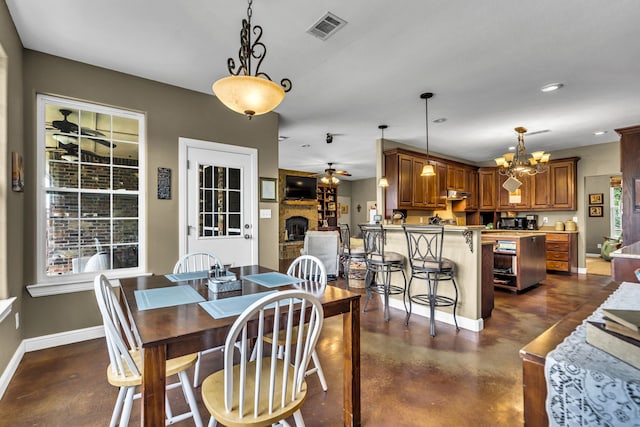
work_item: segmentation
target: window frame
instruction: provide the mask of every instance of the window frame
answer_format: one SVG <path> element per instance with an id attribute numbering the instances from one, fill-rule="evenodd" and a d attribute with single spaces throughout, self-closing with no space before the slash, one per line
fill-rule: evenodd
<path id="1" fill-rule="evenodd" d="M 28 287 L 33 296 L 33 288 L 44 286 L 74 284 L 80 284 L 80 286 L 73 286 L 45 293 L 50 294 L 73 292 L 80 290 L 91 289 L 96 272 L 69 273 L 58 276 L 47 275 L 46 235 L 47 229 L 47 216 L 46 203 L 47 191 L 51 188 L 45 186 L 46 174 L 46 134 L 45 105 L 52 104 L 58 106 L 138 120 L 138 192 L 129 191 L 125 194 L 136 194 L 138 198 L 138 266 L 104 271 L 105 275 L 112 279 L 145 274 L 146 264 L 147 243 L 144 223 L 147 210 L 146 187 L 146 117 L 143 113 L 82 101 L 42 94 L 37 94 L 37 112 L 36 116 L 37 138 L 37 193 L 36 234 L 37 238 L 36 249 L 36 277 L 37 283 Z M 114 195 L 123 193 L 110 187 L 108 194 Z M 35 295 L 43 291 L 35 289 Z M 115 165 L 110 162 L 110 168 Z M 113 236 L 113 230 L 109 233 Z"/>

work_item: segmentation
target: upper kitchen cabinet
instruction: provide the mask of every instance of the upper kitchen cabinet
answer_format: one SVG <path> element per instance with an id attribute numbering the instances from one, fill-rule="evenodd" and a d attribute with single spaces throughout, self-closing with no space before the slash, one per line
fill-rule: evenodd
<path id="1" fill-rule="evenodd" d="M 576 210 L 577 202 L 577 196 L 576 192 L 577 184 L 577 162 L 580 158 L 567 158 L 549 161 L 547 173 L 539 173 L 531 177 L 532 188 L 531 205 L 531 210 Z"/>
<path id="2" fill-rule="evenodd" d="M 479 210 L 493 211 L 497 209 L 496 196 L 496 189 L 498 184 L 497 175 L 497 169 L 492 167 L 493 168 L 480 168 L 478 171 L 478 177 L 479 185 L 478 192 L 479 196 L 478 207 Z"/>
<path id="3" fill-rule="evenodd" d="M 447 167 L 447 190 L 466 191 L 465 186 L 465 169 L 461 166 L 449 164 Z"/>
<path id="4" fill-rule="evenodd" d="M 466 210 L 477 210 L 478 208 L 479 193 L 478 170 L 475 168 L 465 168 L 464 172 L 465 176 L 465 187 L 464 191 L 468 192 L 469 194 L 466 199 Z"/>
<path id="5" fill-rule="evenodd" d="M 513 193 L 511 193 L 504 188 L 503 185 L 508 178 L 507 176 L 499 175 L 497 192 L 498 194 L 498 210 L 504 211 L 519 210 L 528 210 L 531 208 L 532 190 L 532 177 L 527 175 L 518 178 L 522 183 L 520 187 Z"/>

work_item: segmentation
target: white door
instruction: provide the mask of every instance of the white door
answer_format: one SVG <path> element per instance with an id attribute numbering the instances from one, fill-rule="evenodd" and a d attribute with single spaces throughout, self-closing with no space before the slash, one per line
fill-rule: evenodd
<path id="1" fill-rule="evenodd" d="M 257 160 L 257 150 L 255 149 L 184 138 L 180 138 L 180 232 L 181 236 L 180 255 L 196 252 L 209 252 L 221 259 L 223 263 L 235 266 L 258 264 L 257 194 L 256 190 Z"/>

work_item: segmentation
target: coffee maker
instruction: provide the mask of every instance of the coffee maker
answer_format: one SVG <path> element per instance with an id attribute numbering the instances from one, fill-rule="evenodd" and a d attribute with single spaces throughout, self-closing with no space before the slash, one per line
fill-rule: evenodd
<path id="1" fill-rule="evenodd" d="M 525 228 L 528 230 L 537 230 L 538 228 L 538 215 L 534 215 L 532 214 L 530 215 L 526 215 L 525 220 Z"/>

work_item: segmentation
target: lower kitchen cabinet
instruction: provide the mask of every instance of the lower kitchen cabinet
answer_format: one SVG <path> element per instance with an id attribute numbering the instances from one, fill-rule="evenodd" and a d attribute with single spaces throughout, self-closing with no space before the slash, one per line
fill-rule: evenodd
<path id="1" fill-rule="evenodd" d="M 570 273 L 577 271 L 577 233 L 567 233 L 569 232 L 560 233 L 546 232 L 546 269 L 550 271 L 554 271 Z"/>

